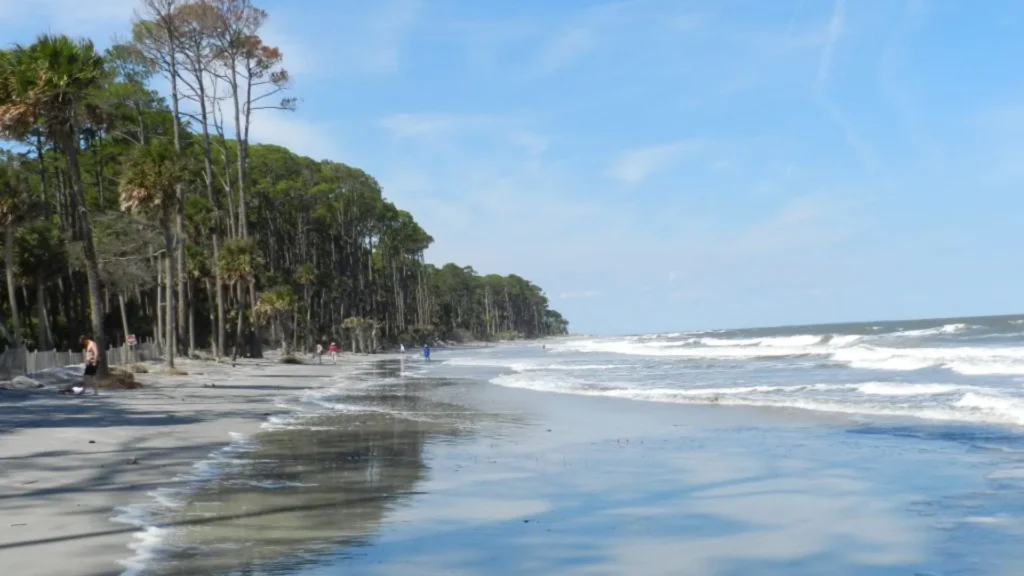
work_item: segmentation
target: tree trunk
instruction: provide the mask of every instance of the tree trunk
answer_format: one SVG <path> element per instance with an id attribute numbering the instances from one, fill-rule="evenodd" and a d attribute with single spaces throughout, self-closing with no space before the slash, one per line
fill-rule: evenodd
<path id="1" fill-rule="evenodd" d="M 222 350 L 222 335 L 218 335 L 216 312 L 213 307 L 209 307 L 210 320 L 210 324 L 213 329 L 211 331 L 211 349 L 218 358 L 220 357 L 219 351 Z M 208 278 L 204 278 L 204 284 L 208 294 L 213 294 L 213 290 L 210 282 Z"/>
<path id="2" fill-rule="evenodd" d="M 188 304 L 185 293 L 185 246 L 184 223 L 186 189 L 182 183 L 177 183 L 176 188 L 177 204 L 174 216 L 176 236 L 171 241 L 175 249 L 168 243 L 168 257 L 173 264 L 168 273 L 168 284 L 176 289 L 176 298 L 171 296 L 171 290 L 168 291 L 168 326 L 172 326 L 175 331 L 173 340 L 168 336 L 169 347 L 168 358 L 178 353 L 179 330 L 183 329 L 186 324 L 186 308 Z M 179 105 L 180 97 L 178 87 L 177 55 L 178 51 L 174 30 L 168 30 L 168 56 L 172 114 L 174 150 L 180 155 L 182 151 Z M 173 361 L 169 360 L 167 365 L 173 368 Z M 171 321 L 171 315 L 175 315 L 175 322 Z"/>
<path id="3" fill-rule="evenodd" d="M 237 286 L 238 299 L 237 306 L 237 310 L 238 314 L 234 344 L 232 352 L 232 359 L 233 361 L 237 359 L 243 328 L 243 320 L 245 312 L 245 304 L 244 291 L 241 286 Z"/>
<path id="4" fill-rule="evenodd" d="M 91 220 L 82 193 L 81 173 L 78 158 L 78 138 L 76 129 L 72 128 L 72 132 L 64 138 L 63 146 L 68 165 L 71 181 L 71 199 L 73 208 L 77 215 L 81 232 L 87 280 L 89 291 L 93 338 L 98 348 L 97 369 L 97 377 L 106 377 L 108 373 L 106 339 L 103 327 L 103 307 L 98 260 L 93 240 Z"/>
<path id="5" fill-rule="evenodd" d="M 131 355 L 128 346 L 129 328 L 124 294 L 119 292 L 118 297 L 119 306 L 121 314 L 122 327 L 124 331 L 124 349 L 126 352 L 125 357 L 130 361 L 134 360 Z"/>
<path id="6" fill-rule="evenodd" d="M 22 332 L 17 300 L 15 283 L 13 251 L 14 245 L 14 227 L 13 223 L 8 223 L 5 227 L 5 265 L 7 288 L 12 317 L 12 322 L 14 331 L 12 336 L 14 347 L 19 349 L 22 345 Z"/>
<path id="7" fill-rule="evenodd" d="M 163 274 L 164 266 L 161 258 L 158 256 L 156 265 L 157 273 L 156 296 L 155 303 L 156 331 L 155 336 L 158 346 L 165 349 L 164 336 L 165 336 L 164 325 L 163 286 Z"/>
<path id="8" fill-rule="evenodd" d="M 174 367 L 174 358 L 177 352 L 177 335 L 175 298 L 176 294 L 175 269 L 175 238 L 169 222 L 166 222 L 163 229 L 167 257 L 167 266 L 166 301 L 167 305 L 166 322 L 166 340 L 167 344 L 166 359 L 166 365 L 169 369 Z"/>
<path id="9" fill-rule="evenodd" d="M 220 215 L 214 219 L 212 238 L 215 285 L 215 296 L 216 315 L 214 326 L 216 337 L 214 347 L 214 353 L 217 358 L 224 356 L 225 322 L 225 313 L 223 297 L 223 282 L 221 278 L 220 269 L 217 265 L 219 254 Z M 205 180 L 208 200 L 212 206 L 217 207 L 214 195 L 214 178 L 212 164 L 212 148 L 209 130 L 209 120 L 205 90 L 205 82 L 201 72 L 195 76 L 199 93 L 200 116 L 202 132 L 202 139 Z"/>
<path id="10" fill-rule="evenodd" d="M 191 357 L 196 348 L 195 315 L 195 311 L 194 306 L 190 305 L 188 309 L 188 356 Z M 194 303 L 193 282 L 190 278 L 186 283 L 187 289 L 187 295 L 190 303 Z"/>
<path id="11" fill-rule="evenodd" d="M 36 280 L 37 290 L 37 304 L 38 326 L 38 350 L 49 350 L 52 346 L 50 330 L 46 307 L 46 285 L 41 277 Z"/>
<path id="12" fill-rule="evenodd" d="M 215 354 L 217 358 L 224 357 L 224 346 L 226 330 L 225 322 L 224 284 L 217 264 L 219 255 L 218 238 L 216 231 L 213 236 L 214 258 L 216 310 L 216 347 Z"/>

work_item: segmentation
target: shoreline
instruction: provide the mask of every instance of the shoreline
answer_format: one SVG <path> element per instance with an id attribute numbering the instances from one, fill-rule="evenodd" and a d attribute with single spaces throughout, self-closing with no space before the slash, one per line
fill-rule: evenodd
<path id="1" fill-rule="evenodd" d="M 26 392 L 0 391 L 0 538 L 0 565 L 20 576 L 94 576 L 123 573 L 139 528 L 120 510 L 126 505 L 148 504 L 154 491 L 185 488 L 194 465 L 231 444 L 232 433 L 247 436 L 257 433 L 272 415 L 282 410 L 273 402 L 283 394 L 296 393 L 391 355 L 341 356 L 338 364 L 281 365 L 270 359 L 236 361 L 236 365 L 182 359 L 176 365 L 189 374 L 177 377 L 157 372 L 135 376 L 145 387 L 134 390 L 103 390 L 99 397 L 57 395 L 53 389 Z"/>
<path id="2" fill-rule="evenodd" d="M 337 364 L 286 365 L 264 360 L 227 364 L 181 362 L 188 376 L 140 375 L 147 388 L 88 397 L 22 393 L 18 402 L 0 394 L 0 565 L 18 576 L 139 574 L 161 541 L 162 520 L 175 528 L 175 544 L 245 551 L 196 558 L 186 552 L 151 573 L 174 576 L 229 571 L 243 565 L 262 567 L 289 566 L 284 574 L 324 574 L 311 565 L 385 576 L 410 573 L 709 574 L 771 573 L 902 574 L 965 566 L 962 557 L 949 558 L 943 542 L 965 530 L 1005 556 L 1010 555 L 990 535 L 1019 528 L 994 509 L 972 503 L 964 513 L 949 504 L 962 495 L 982 492 L 990 463 L 964 454 L 962 441 L 940 425 L 917 437 L 879 423 L 863 431 L 846 415 L 735 405 L 661 403 L 510 388 L 467 377 L 427 373 L 420 377 L 399 377 L 400 354 L 343 355 Z M 309 390 L 338 394 L 320 396 L 328 410 L 298 421 L 281 398 Z M 130 515 L 175 498 L 183 501 L 157 519 Z M 238 459 L 279 464 L 254 472 L 230 467 Z M 284 564 L 307 552 L 320 559 L 306 568 Z M 904 478 L 908 465 L 930 470 L 928 475 Z M 258 432 L 261 442 L 249 447 L 245 440 Z"/>

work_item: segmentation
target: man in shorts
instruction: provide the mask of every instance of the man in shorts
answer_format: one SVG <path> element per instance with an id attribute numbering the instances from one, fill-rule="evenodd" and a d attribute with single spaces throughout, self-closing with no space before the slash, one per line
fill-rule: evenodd
<path id="1" fill-rule="evenodd" d="M 84 335 L 80 337 L 80 342 L 82 346 L 85 365 L 82 394 L 91 380 L 94 390 L 94 395 L 98 395 L 98 382 L 95 378 L 98 366 L 98 348 L 95 342 Z"/>

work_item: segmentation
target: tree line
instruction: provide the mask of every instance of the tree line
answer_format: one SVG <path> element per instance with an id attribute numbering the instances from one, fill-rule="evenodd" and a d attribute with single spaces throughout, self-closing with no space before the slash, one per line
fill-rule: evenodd
<path id="1" fill-rule="evenodd" d="M 74 346 L 79 334 L 91 334 L 103 351 L 108 343 L 123 343 L 129 334 L 153 338 L 168 348 L 167 361 L 208 348 L 217 356 L 260 355 L 268 342 L 287 351 L 325 340 L 339 341 L 354 351 L 374 351 L 386 345 L 444 340 L 529 338 L 566 333 L 568 324 L 536 285 L 516 275 L 479 275 L 471 268 L 448 264 L 439 268 L 424 262 L 423 254 L 433 241 L 410 214 L 385 199 L 378 181 L 364 171 L 341 163 L 300 157 L 281 147 L 249 143 L 253 115 L 295 110 L 297 100 L 287 95 L 291 82 L 280 51 L 259 37 L 268 14 L 247 0 L 142 0 L 130 33 L 101 53 L 91 41 L 43 34 L 33 43 L 0 50 L 0 137 L 12 144 L 0 153 L 0 224 L 3 228 L 4 299 L 0 343 L 44 349 Z M 166 94 L 152 87 L 162 77 Z M 106 358 L 100 358 L 100 373 L 107 373 Z"/>

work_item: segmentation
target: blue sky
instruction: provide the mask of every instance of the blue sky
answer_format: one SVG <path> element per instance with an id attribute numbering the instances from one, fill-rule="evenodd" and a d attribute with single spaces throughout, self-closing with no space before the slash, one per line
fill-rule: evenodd
<path id="1" fill-rule="evenodd" d="M 388 197 L 412 213 L 435 238 L 428 260 L 472 265 L 482 273 L 518 273 L 540 284 L 578 332 L 609 333 L 1021 312 L 1024 192 L 1024 4 L 1013 0 L 704 0 L 545 1 L 487 2 L 473 0 L 271 1 L 258 2 L 271 16 L 264 36 L 283 50 L 301 103 L 297 113 L 266 113 L 257 120 L 253 139 L 287 146 L 300 153 L 361 166 L 380 180 Z M 76 0 L 0 0 L 0 39 L 27 42 L 41 30 L 91 36 L 99 43 L 127 30 L 135 0 L 91 0 L 86 12 Z"/>

